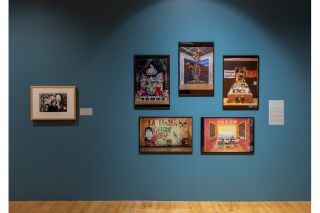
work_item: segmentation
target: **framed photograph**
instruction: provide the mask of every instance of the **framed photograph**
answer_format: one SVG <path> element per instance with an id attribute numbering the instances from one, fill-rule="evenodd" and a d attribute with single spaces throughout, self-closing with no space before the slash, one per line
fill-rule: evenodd
<path id="1" fill-rule="evenodd" d="M 192 117 L 140 117 L 139 122 L 139 152 L 142 153 L 192 153 Z"/>
<path id="2" fill-rule="evenodd" d="M 234 153 L 253 154 L 254 150 L 254 117 L 201 117 L 201 149 L 202 153 Z"/>
<path id="3" fill-rule="evenodd" d="M 259 56 L 224 56 L 223 67 L 223 109 L 258 109 L 259 103 L 259 90 L 258 92 L 259 84 Z"/>
<path id="4" fill-rule="evenodd" d="M 179 96 L 214 96 L 214 46 L 213 42 L 179 42 Z"/>
<path id="5" fill-rule="evenodd" d="M 170 108 L 170 59 L 169 55 L 135 55 L 134 58 L 134 105 L 136 109 L 161 108 Z"/>
<path id="6" fill-rule="evenodd" d="M 30 100 L 31 120 L 76 120 L 76 86 L 30 86 Z"/>

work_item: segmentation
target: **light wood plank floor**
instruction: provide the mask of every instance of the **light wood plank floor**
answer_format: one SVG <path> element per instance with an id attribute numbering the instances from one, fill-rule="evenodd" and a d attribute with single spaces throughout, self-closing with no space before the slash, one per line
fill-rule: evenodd
<path id="1" fill-rule="evenodd" d="M 164 202 L 160 201 L 95 201 L 91 202 L 87 201 L 10 201 L 9 204 L 10 213 L 106 213 L 174 213 L 249 213 L 311 213 L 311 202 L 189 202 L 179 201 L 175 202 L 167 201 Z"/>

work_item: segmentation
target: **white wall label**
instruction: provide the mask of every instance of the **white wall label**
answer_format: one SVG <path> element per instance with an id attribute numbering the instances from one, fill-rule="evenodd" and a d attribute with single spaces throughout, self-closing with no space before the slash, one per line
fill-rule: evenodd
<path id="1" fill-rule="evenodd" d="M 269 100 L 269 125 L 284 125 L 284 100 Z"/>
<path id="2" fill-rule="evenodd" d="M 93 114 L 93 109 L 91 108 L 80 108 L 80 115 L 83 116 L 92 116 Z"/>

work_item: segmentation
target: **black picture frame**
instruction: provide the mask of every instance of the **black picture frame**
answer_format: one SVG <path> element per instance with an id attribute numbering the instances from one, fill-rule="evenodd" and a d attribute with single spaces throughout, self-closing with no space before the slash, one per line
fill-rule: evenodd
<path id="1" fill-rule="evenodd" d="M 134 55 L 134 91 L 133 95 L 134 101 L 134 108 L 137 109 L 170 109 L 170 55 Z M 141 65 L 144 61 L 146 62 L 151 60 L 150 65 L 152 61 L 158 64 L 152 64 L 154 69 L 154 66 L 156 66 L 155 70 L 159 72 L 158 74 L 150 75 L 153 79 L 157 79 L 159 73 L 163 73 L 162 78 L 163 83 L 162 88 L 162 96 L 163 94 L 162 100 L 155 100 L 158 98 L 151 98 L 143 100 L 139 99 L 138 90 L 140 89 L 141 85 L 138 84 L 139 78 L 140 73 L 144 71 L 141 69 Z M 158 63 L 162 64 L 161 60 L 165 60 L 161 67 Z M 163 67 L 165 64 L 166 68 Z M 144 68 L 147 69 L 147 67 Z"/>
<path id="2" fill-rule="evenodd" d="M 254 117 L 201 117 L 201 154 L 216 155 L 229 155 L 227 154 L 236 155 L 253 155 L 254 153 L 254 144 L 255 139 L 254 138 L 255 136 L 254 131 L 255 125 L 255 121 Z M 206 140 L 205 137 L 205 119 L 236 119 L 248 119 L 250 120 L 248 125 L 249 125 L 250 130 L 249 131 L 250 136 L 249 141 L 249 150 L 245 151 L 232 151 L 232 149 L 237 149 L 242 148 L 240 142 L 241 141 L 235 142 L 239 139 L 227 139 L 229 140 L 229 144 L 226 143 L 225 139 L 217 141 L 219 135 L 215 133 L 215 137 L 216 141 L 213 144 L 219 148 L 221 150 L 217 151 L 210 151 L 206 150 L 205 145 Z M 243 122 L 239 122 L 239 124 L 235 124 L 239 126 L 240 126 Z M 218 128 L 215 127 L 216 132 Z M 218 143 L 221 141 L 221 144 Z M 226 150 L 228 151 L 223 151 Z"/>
<path id="3" fill-rule="evenodd" d="M 259 55 L 223 55 L 223 68 L 222 73 L 223 71 L 222 78 L 223 82 L 222 99 L 222 105 L 224 110 L 259 110 L 259 89 L 260 81 L 259 83 L 260 73 L 260 59 Z M 230 69 L 230 66 L 234 66 L 235 68 L 234 73 L 236 73 L 236 64 L 242 65 L 245 70 L 246 74 L 249 70 L 246 69 L 246 67 L 252 67 L 256 66 L 256 70 L 250 70 L 250 71 L 251 73 L 256 71 L 256 77 L 246 78 L 247 82 L 249 78 L 249 85 L 246 81 L 246 83 L 250 91 L 250 92 L 244 94 L 240 93 L 228 94 L 231 89 L 230 82 L 233 82 L 234 86 L 236 82 L 236 75 L 234 80 L 226 80 L 226 73 L 227 69 Z M 233 65 L 226 65 L 226 59 L 230 63 L 235 63 Z M 243 64 L 246 62 L 247 64 L 245 67 Z M 246 59 L 247 61 L 242 61 Z M 230 61 L 234 60 L 233 62 Z"/>
<path id="4" fill-rule="evenodd" d="M 169 117 L 161 116 L 140 116 L 139 119 L 139 133 L 138 137 L 139 153 L 142 154 L 192 154 L 193 150 L 193 119 L 192 117 L 184 116 L 167 116 Z M 143 120 L 144 119 L 150 122 L 151 119 L 158 119 L 156 120 L 165 119 L 174 119 L 178 121 L 180 121 L 177 119 L 184 120 L 190 120 L 191 123 L 188 123 L 188 127 L 187 131 L 188 135 L 188 138 L 182 138 L 182 140 L 188 140 L 188 141 L 187 145 L 186 143 L 179 145 L 156 146 L 144 146 L 141 144 L 146 144 L 144 143 L 146 142 L 141 140 L 145 140 L 146 129 L 150 128 L 149 124 L 148 126 L 144 125 Z M 153 133 L 154 127 L 152 130 L 152 135 Z M 171 133 L 171 129 L 170 127 L 170 132 L 168 133 Z M 176 128 L 181 128 L 177 126 Z M 165 129 L 167 128 L 163 128 L 161 129 Z M 179 134 L 179 132 L 177 133 L 175 134 Z M 186 123 L 183 124 L 186 125 Z"/>
<path id="5" fill-rule="evenodd" d="M 178 45 L 178 91 L 179 96 L 214 96 L 214 61 L 215 55 L 214 46 L 214 42 L 179 42 Z M 197 46 L 197 50 L 203 52 L 203 54 L 208 54 L 212 53 L 212 56 L 208 57 L 208 71 L 207 83 L 194 83 L 186 84 L 182 78 L 184 78 L 186 71 L 184 70 L 185 66 L 184 63 L 184 59 L 182 62 L 181 54 L 187 54 L 188 51 L 195 53 Z M 201 81 L 201 70 L 198 75 L 198 80 L 194 79 L 190 81 Z M 193 54 L 194 55 L 189 57 L 192 58 L 192 57 L 197 54 Z M 183 67 L 181 66 L 183 63 Z M 200 55 L 197 56 L 200 57 Z M 182 83 L 183 80 L 183 85 Z"/>

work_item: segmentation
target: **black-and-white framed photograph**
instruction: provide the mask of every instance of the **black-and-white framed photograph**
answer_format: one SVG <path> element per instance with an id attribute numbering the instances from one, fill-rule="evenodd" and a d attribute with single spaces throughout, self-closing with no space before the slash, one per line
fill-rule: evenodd
<path id="1" fill-rule="evenodd" d="M 76 86 L 30 86 L 30 104 L 31 120 L 76 120 Z"/>

